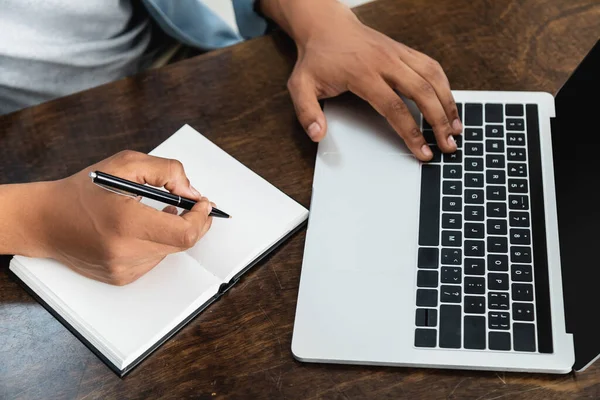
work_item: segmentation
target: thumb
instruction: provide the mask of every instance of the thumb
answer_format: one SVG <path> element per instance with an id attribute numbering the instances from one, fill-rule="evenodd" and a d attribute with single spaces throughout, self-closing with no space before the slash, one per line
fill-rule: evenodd
<path id="1" fill-rule="evenodd" d="M 317 96 L 317 91 L 315 86 L 311 79 L 297 75 L 293 75 L 288 82 L 288 88 L 294 105 L 298 120 L 311 139 L 315 142 L 322 140 L 326 133 L 327 127 L 325 117 L 318 101 Z"/>

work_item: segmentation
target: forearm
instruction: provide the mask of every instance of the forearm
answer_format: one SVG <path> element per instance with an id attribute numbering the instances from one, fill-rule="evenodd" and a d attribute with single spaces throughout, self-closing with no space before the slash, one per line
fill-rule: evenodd
<path id="1" fill-rule="evenodd" d="M 336 0 L 260 0 L 260 8 L 263 14 L 274 21 L 280 27 L 293 38 L 296 43 L 300 47 L 307 43 L 313 36 L 319 32 L 322 24 L 335 25 L 337 19 L 342 18 L 346 19 L 349 15 L 355 16 L 348 7 Z"/>
<path id="2" fill-rule="evenodd" d="M 46 255 L 40 240 L 43 235 L 41 228 L 43 217 L 43 212 L 41 208 L 41 203 L 48 201 L 47 190 L 50 183 L 46 182 L 38 183 L 0 185 L 0 254 L 16 254 L 37 257 L 42 257 Z"/>

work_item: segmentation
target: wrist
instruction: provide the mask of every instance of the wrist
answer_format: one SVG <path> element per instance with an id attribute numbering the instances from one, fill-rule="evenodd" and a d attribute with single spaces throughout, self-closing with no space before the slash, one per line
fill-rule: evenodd
<path id="1" fill-rule="evenodd" d="M 37 182 L 38 183 L 2 185 L 0 189 L 0 254 L 13 254 L 34 257 L 50 257 L 50 252 L 47 243 L 48 233 L 46 227 L 48 220 L 50 204 L 52 198 L 52 189 L 57 182 Z"/>
<path id="2" fill-rule="evenodd" d="M 296 43 L 300 50 L 314 37 L 324 30 L 336 26 L 341 21 L 353 20 L 358 21 L 351 9 L 337 0 L 260 0 L 259 8 L 264 15 L 279 25 Z"/>

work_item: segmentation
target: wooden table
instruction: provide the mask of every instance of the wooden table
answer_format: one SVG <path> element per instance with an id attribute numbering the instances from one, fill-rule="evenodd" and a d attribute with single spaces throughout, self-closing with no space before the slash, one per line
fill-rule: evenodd
<path id="1" fill-rule="evenodd" d="M 8 257 L 0 258 L 0 398 L 208 398 L 313 398 L 346 399 L 378 398 L 533 399 L 600 397 L 600 362 L 581 374 L 563 376 L 302 364 L 292 358 L 290 346 L 304 240 L 302 231 L 243 278 L 241 282 L 125 378 L 120 379 L 7 275 Z M 61 178 L 125 148 L 147 152 L 187 122 L 303 205 L 309 206 L 316 145 L 311 143 L 297 123 L 285 85 L 294 61 L 294 46 L 285 36 L 276 34 L 208 54 L 0 118 L 0 184 Z M 600 35 L 600 3 L 596 0 L 483 1 L 437 0 L 380 0 L 355 10 L 364 22 L 440 61 L 455 89 L 526 90 L 556 91 Z"/>

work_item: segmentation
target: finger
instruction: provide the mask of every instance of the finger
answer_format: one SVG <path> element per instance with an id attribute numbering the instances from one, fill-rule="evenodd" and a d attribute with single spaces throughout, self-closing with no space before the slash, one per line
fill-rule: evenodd
<path id="1" fill-rule="evenodd" d="M 442 105 L 453 130 L 453 134 L 461 134 L 463 127 L 458 111 L 454 97 L 453 97 L 449 81 L 440 64 L 436 61 L 426 55 L 415 50 L 408 52 L 404 50 L 408 47 L 404 45 L 400 44 L 403 51 L 399 52 L 401 60 L 428 82 L 432 85 Z"/>
<path id="2" fill-rule="evenodd" d="M 157 187 L 165 187 L 169 192 L 196 200 L 201 197 L 200 193 L 191 185 L 189 180 L 185 173 L 184 168 L 181 162 L 177 160 L 152 156 L 146 154 L 130 151 L 120 152 L 115 156 L 124 166 L 120 168 L 125 168 L 135 179 L 138 183 L 147 184 Z"/>
<path id="3" fill-rule="evenodd" d="M 407 146 L 411 151 L 419 160 L 426 161 L 430 160 L 433 155 L 423 136 L 410 112 L 405 104 L 402 100 L 382 78 L 378 77 L 374 77 L 371 79 L 366 79 L 355 87 L 350 85 L 351 91 L 363 99 L 371 104 L 376 111 L 386 118 L 388 122 L 394 129 L 404 140 Z"/>
<path id="4" fill-rule="evenodd" d="M 135 202 L 124 202 L 114 213 L 117 234 L 122 237 L 135 238 L 149 242 L 153 245 L 154 253 L 163 255 L 191 248 L 203 235 L 203 229 L 209 214 L 212 208 L 206 198 L 201 198 L 192 209 L 181 215 L 175 215 L 157 210 L 149 206 Z"/>
<path id="5" fill-rule="evenodd" d="M 449 123 L 448 119 L 438 97 L 430 83 L 426 81 L 419 75 L 405 64 L 399 60 L 392 70 L 384 72 L 385 79 L 396 89 L 408 97 L 414 100 L 425 118 L 433 128 L 439 148 L 445 152 L 454 152 L 457 148 L 453 136 L 453 130 Z"/>
<path id="6" fill-rule="evenodd" d="M 162 211 L 170 214 L 177 215 L 178 213 L 178 211 L 176 207 L 174 206 L 168 205 L 170 206 L 165 207 Z"/>
<path id="7" fill-rule="evenodd" d="M 316 88 L 312 80 L 299 74 L 293 74 L 288 83 L 288 87 L 297 116 L 300 123 L 309 136 L 314 142 L 318 142 L 325 136 L 327 128 L 326 123 L 326 119 L 318 101 Z"/>

